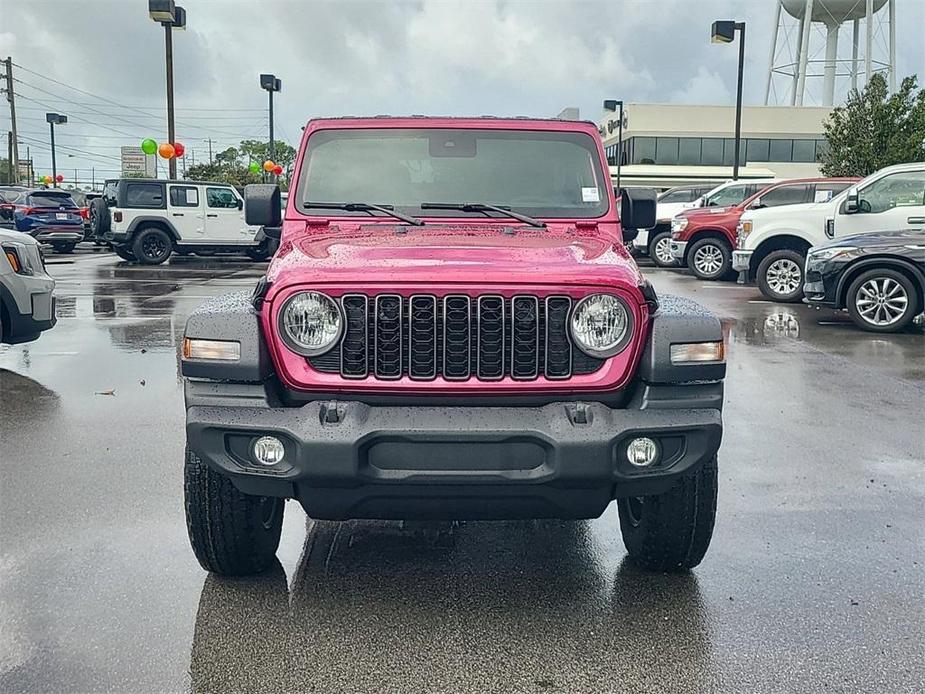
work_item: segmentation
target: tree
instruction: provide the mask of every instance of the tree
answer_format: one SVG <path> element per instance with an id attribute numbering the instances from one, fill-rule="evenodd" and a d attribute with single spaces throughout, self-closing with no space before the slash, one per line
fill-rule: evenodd
<path id="1" fill-rule="evenodd" d="M 900 163 L 925 161 L 925 89 L 919 89 L 915 75 L 905 78 L 897 92 L 889 95 L 886 79 L 882 73 L 875 73 L 862 91 L 851 90 L 845 104 L 834 109 L 823 124 L 828 147 L 821 157 L 821 170 L 825 176 L 866 176 L 886 166 Z"/>
<path id="2" fill-rule="evenodd" d="M 212 163 L 199 164 L 189 167 L 185 177 L 192 180 L 224 182 L 240 187 L 250 183 L 263 183 L 264 177 L 262 169 L 257 173 L 252 172 L 249 167 L 252 162 L 261 166 L 269 157 L 269 143 L 256 140 L 244 140 L 236 147 L 230 147 L 220 152 L 216 153 Z M 287 190 L 291 171 L 291 166 L 295 159 L 296 153 L 295 149 L 286 143 L 277 141 L 275 145 L 275 163 L 283 167 L 284 173 L 277 180 L 283 190 Z"/>

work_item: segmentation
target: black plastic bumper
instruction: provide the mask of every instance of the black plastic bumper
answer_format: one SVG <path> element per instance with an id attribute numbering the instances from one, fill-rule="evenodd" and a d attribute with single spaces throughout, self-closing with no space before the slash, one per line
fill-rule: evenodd
<path id="1" fill-rule="evenodd" d="M 373 406 L 361 402 L 317 401 L 295 408 L 191 406 L 187 411 L 188 446 L 213 468 L 230 477 L 238 488 L 249 494 L 298 498 L 312 518 L 449 519 L 594 518 L 616 497 L 652 494 L 666 490 L 678 476 L 690 471 L 717 452 L 723 431 L 719 409 L 612 409 L 600 403 L 557 402 L 541 407 L 427 407 Z M 660 460 L 647 469 L 634 468 L 626 459 L 626 445 L 637 435 L 656 439 L 661 451 Z M 264 469 L 250 457 L 254 440 L 266 434 L 282 439 L 286 452 L 282 463 Z"/>
<path id="2" fill-rule="evenodd" d="M 21 344 L 37 340 L 41 333 L 50 329 L 56 324 L 56 296 L 51 296 L 51 311 L 50 318 L 46 320 L 36 320 L 34 316 L 36 312 L 33 308 L 31 313 L 21 313 L 6 287 L 0 284 L 0 302 L 5 308 L 9 323 L 3 333 L 3 344 Z"/>

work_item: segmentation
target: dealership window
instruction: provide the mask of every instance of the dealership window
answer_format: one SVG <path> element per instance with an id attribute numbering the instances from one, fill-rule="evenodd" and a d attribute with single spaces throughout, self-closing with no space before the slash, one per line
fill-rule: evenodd
<path id="1" fill-rule="evenodd" d="M 792 161 L 792 155 L 793 141 L 790 139 L 770 139 L 769 157 L 767 161 L 774 162 L 788 162 Z"/>
<path id="2" fill-rule="evenodd" d="M 828 151 L 828 142 L 823 139 L 817 139 L 815 142 L 815 161 L 821 161 L 822 156 Z"/>
<path id="3" fill-rule="evenodd" d="M 724 143 L 722 139 L 718 138 L 703 138 L 701 152 L 701 164 L 707 166 L 719 166 L 723 164 L 723 155 Z"/>
<path id="4" fill-rule="evenodd" d="M 701 164 L 702 157 L 701 150 L 701 145 L 704 140 L 700 138 L 680 138 L 679 145 L 678 163 L 682 165 L 697 165 Z"/>
<path id="5" fill-rule="evenodd" d="M 657 165 L 678 165 L 678 155 L 679 139 L 672 137 L 661 137 L 657 139 L 656 156 L 655 160 Z"/>
<path id="6" fill-rule="evenodd" d="M 745 162 L 767 162 L 769 154 L 769 139 L 750 139 L 746 140 L 746 151 Z"/>
<path id="7" fill-rule="evenodd" d="M 815 140 L 809 139 L 793 139 L 792 158 L 792 162 L 810 163 L 815 162 Z"/>
<path id="8" fill-rule="evenodd" d="M 636 137 L 633 142 L 633 164 L 655 164 L 656 160 L 656 138 L 650 137 Z"/>

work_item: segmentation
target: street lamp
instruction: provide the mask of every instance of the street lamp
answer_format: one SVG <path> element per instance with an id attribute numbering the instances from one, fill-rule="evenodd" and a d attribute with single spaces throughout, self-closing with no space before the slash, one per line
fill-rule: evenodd
<path id="1" fill-rule="evenodd" d="M 713 21 L 711 33 L 711 43 L 730 43 L 734 41 L 736 31 L 740 31 L 737 84 L 735 130 L 735 158 L 733 168 L 733 181 L 738 179 L 740 145 L 741 135 L 741 120 L 743 77 L 745 42 L 745 22 L 737 22 L 729 20 Z"/>
<path id="2" fill-rule="evenodd" d="M 603 106 L 606 111 L 614 112 L 618 111 L 618 131 L 617 164 L 617 174 L 616 189 L 620 192 L 621 178 L 622 150 L 622 136 L 624 117 L 623 107 L 624 103 L 622 100 L 605 100 Z"/>
<path id="3" fill-rule="evenodd" d="M 274 119 L 273 102 L 273 93 L 281 91 L 281 80 L 272 74 L 260 74 L 260 87 L 268 92 L 269 100 L 269 159 L 275 163 Z"/>
<path id="4" fill-rule="evenodd" d="M 62 124 L 67 123 L 67 117 L 68 116 L 56 113 L 46 113 L 46 120 L 49 124 L 50 128 L 51 158 L 52 162 L 52 177 L 56 182 L 57 178 L 56 164 L 55 141 L 54 126 L 57 124 Z"/>
<path id="5" fill-rule="evenodd" d="M 148 0 L 150 18 L 165 27 L 166 76 L 168 140 L 172 145 L 175 139 L 174 118 L 174 101 L 172 47 L 172 29 L 186 29 L 186 13 L 184 8 L 175 5 L 174 0 Z M 168 161 L 169 179 L 176 180 L 176 159 L 172 156 Z"/>

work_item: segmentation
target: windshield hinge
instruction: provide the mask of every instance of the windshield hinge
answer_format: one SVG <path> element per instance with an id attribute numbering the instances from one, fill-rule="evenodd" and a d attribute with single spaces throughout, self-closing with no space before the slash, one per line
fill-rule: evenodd
<path id="1" fill-rule="evenodd" d="M 598 222 L 594 220 L 577 220 L 575 223 L 576 228 L 581 229 L 597 229 L 598 225 Z"/>
<path id="2" fill-rule="evenodd" d="M 325 227 L 330 225 L 330 220 L 323 218 L 306 218 L 305 222 L 307 226 L 316 226 Z"/>

